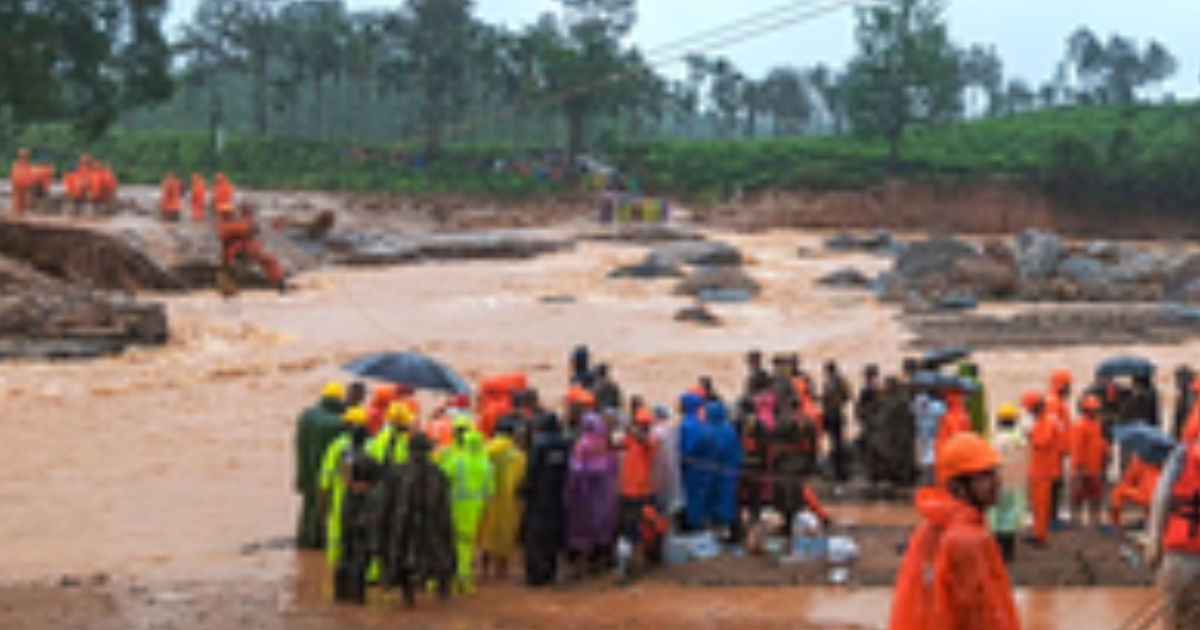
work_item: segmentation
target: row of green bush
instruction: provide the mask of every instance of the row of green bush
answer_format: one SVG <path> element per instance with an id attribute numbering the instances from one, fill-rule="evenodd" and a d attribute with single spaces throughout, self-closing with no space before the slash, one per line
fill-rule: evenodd
<path id="1" fill-rule="evenodd" d="M 945 183 L 1001 179 L 1040 184 L 1053 194 L 1076 201 L 1150 204 L 1171 207 L 1200 206 L 1200 108 L 1191 104 L 1128 109 L 1094 107 L 1050 110 L 936 128 L 912 130 L 905 139 L 899 164 L 890 164 L 885 143 L 838 136 L 716 142 L 660 141 L 619 146 L 607 156 L 624 172 L 635 175 L 644 191 L 699 200 L 721 200 L 737 193 L 789 188 L 860 189 L 893 177 Z M 278 138 L 230 137 L 214 160 L 207 135 L 181 132 L 113 132 L 93 145 L 81 147 L 65 128 L 44 127 L 28 130 L 20 140 L 62 168 L 84 150 L 112 164 L 124 182 L 154 183 L 169 170 L 179 173 L 225 171 L 239 183 L 252 187 L 435 193 L 444 192 L 516 196 L 562 191 L 568 182 L 543 168 L 520 171 L 496 167 L 510 158 L 536 149 L 518 150 L 510 146 L 449 146 L 434 161 L 404 147 Z"/>

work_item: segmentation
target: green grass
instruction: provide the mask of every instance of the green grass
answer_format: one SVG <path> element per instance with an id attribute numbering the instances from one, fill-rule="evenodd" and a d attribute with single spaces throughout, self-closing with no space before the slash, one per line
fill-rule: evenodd
<path id="1" fill-rule="evenodd" d="M 886 146 L 881 141 L 839 137 L 797 137 L 769 140 L 715 141 L 662 141 L 621 146 L 609 156 L 623 171 L 635 174 L 645 192 L 701 200 L 721 200 L 735 194 L 777 189 L 862 189 L 895 175 L 909 180 L 951 184 L 985 181 L 1013 181 L 1039 185 L 1061 199 L 1085 203 L 1133 204 L 1175 208 L 1200 207 L 1200 103 L 1124 109 L 1095 107 L 1055 109 L 928 129 L 912 129 L 902 145 L 902 159 L 895 174 L 889 172 Z M 233 137 L 226 142 L 218 167 L 239 183 L 250 187 L 503 195 L 521 196 L 561 191 L 565 186 L 549 179 L 494 172 L 492 164 L 516 151 L 506 146 L 449 146 L 434 163 L 414 165 L 414 150 L 384 144 L 372 145 L 276 138 Z M 41 127 L 26 131 L 20 140 L 63 169 L 85 150 L 114 165 L 123 182 L 156 183 L 167 170 L 183 173 L 213 171 L 205 134 L 163 131 L 113 132 L 97 143 L 81 147 L 65 128 Z"/>

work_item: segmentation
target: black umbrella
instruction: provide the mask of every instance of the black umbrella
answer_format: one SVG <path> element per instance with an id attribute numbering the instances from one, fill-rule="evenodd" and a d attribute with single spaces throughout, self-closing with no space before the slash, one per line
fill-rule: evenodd
<path id="1" fill-rule="evenodd" d="M 422 389 L 446 391 L 458 394 L 470 392 L 470 387 L 457 373 L 437 360 L 416 352 L 392 352 L 374 354 L 361 357 L 343 366 L 343 369 L 360 376 L 396 383 L 403 383 L 415 389 Z"/>
<path id="2" fill-rule="evenodd" d="M 1176 441 L 1170 436 L 1158 428 L 1148 425 L 1139 423 L 1119 426 L 1113 429 L 1114 440 L 1119 443 L 1124 450 L 1133 454 L 1150 464 L 1160 466 L 1170 457 L 1177 445 Z"/>
<path id="3" fill-rule="evenodd" d="M 1108 358 L 1097 367 L 1096 373 L 1097 377 L 1108 377 L 1112 378 L 1126 376 L 1137 378 L 1152 378 L 1155 371 L 1154 365 L 1148 360 L 1140 357 L 1128 356 Z"/>
<path id="4" fill-rule="evenodd" d="M 971 356 L 971 349 L 963 347 L 947 347 L 937 349 L 928 353 L 920 358 L 918 362 L 922 369 L 935 370 L 947 365 L 959 362 Z"/>
<path id="5" fill-rule="evenodd" d="M 911 381 L 913 385 L 940 391 L 956 391 L 964 393 L 974 393 L 979 387 L 972 381 L 959 377 L 931 371 L 920 371 L 915 373 Z"/>

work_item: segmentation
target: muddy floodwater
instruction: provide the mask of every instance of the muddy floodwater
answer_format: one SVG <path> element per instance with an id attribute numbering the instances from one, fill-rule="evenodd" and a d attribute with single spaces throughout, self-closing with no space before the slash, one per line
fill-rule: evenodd
<path id="1" fill-rule="evenodd" d="M 326 270 L 300 277 L 298 291 L 287 295 L 249 294 L 225 302 L 212 293 L 168 298 L 174 337 L 165 349 L 131 351 L 122 357 L 74 364 L 14 363 L 0 366 L 0 582 L 0 628 L 299 628 L 382 627 L 399 613 L 378 602 L 365 611 L 349 611 L 327 604 L 319 560 L 288 551 L 296 505 L 292 485 L 291 433 L 297 412 L 312 403 L 323 381 L 343 376 L 337 366 L 361 353 L 385 349 L 417 349 L 438 356 L 472 378 L 498 371 L 524 370 L 549 402 L 560 399 L 568 352 L 581 342 L 610 364 L 627 391 L 666 403 L 699 375 L 709 374 L 726 394 L 740 387 L 744 350 L 800 351 L 809 365 L 834 357 L 855 377 L 867 362 L 894 371 L 906 353 L 907 333 L 894 308 L 878 304 L 867 294 L 818 288 L 815 278 L 849 264 L 873 272 L 889 261 L 865 255 L 820 253 L 820 235 L 776 231 L 762 236 L 720 235 L 749 255 L 748 271 L 764 285 L 763 297 L 750 304 L 713 306 L 725 325 L 703 329 L 672 320 L 688 300 L 672 295 L 671 281 L 607 280 L 609 270 L 642 257 L 642 249 L 619 244 L 582 244 L 575 250 L 524 262 L 451 263 L 364 271 Z M 510 584 L 482 586 L 479 594 L 442 608 L 427 604 L 411 614 L 420 627 L 672 628 L 879 627 L 886 624 L 890 593 L 885 589 L 687 588 L 652 581 L 632 589 L 612 590 L 605 582 L 534 592 Z M 978 355 L 993 404 L 1044 384 L 1051 369 L 1068 368 L 1085 377 L 1099 359 L 1123 352 L 1145 353 L 1159 362 L 1164 408 L 1171 406 L 1170 368 L 1197 355 L 1197 343 L 1167 348 L 1099 347 L 989 352 Z M 1147 589 L 1023 590 L 1018 598 L 1026 628 L 1115 628 L 1153 597 Z M 848 515 L 857 522 L 906 525 L 916 518 L 906 506 L 861 506 Z M 801 259 L 799 245 L 819 253 Z"/>

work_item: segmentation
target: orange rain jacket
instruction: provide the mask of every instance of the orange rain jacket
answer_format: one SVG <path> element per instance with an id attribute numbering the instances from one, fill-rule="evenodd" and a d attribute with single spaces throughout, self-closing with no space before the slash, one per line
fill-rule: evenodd
<path id="1" fill-rule="evenodd" d="M 1110 445 L 1104 438 L 1102 427 L 1098 418 L 1082 415 L 1073 424 L 1070 437 L 1070 455 L 1073 472 L 1091 475 L 1102 475 Z"/>
<path id="2" fill-rule="evenodd" d="M 920 490 L 915 502 L 924 519 L 909 541 L 908 550 L 898 575 L 889 625 L 891 630 L 1019 630 L 1020 626 L 1007 570 L 996 544 L 979 511 L 954 497 L 942 487 Z"/>
<path id="3" fill-rule="evenodd" d="M 944 444 L 957 434 L 972 431 L 971 418 L 965 406 L 965 396 L 959 392 L 950 392 L 946 394 L 947 410 L 940 424 L 935 446 L 935 452 L 940 452 Z"/>

